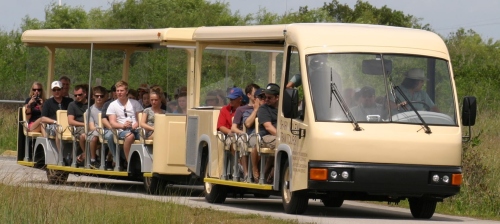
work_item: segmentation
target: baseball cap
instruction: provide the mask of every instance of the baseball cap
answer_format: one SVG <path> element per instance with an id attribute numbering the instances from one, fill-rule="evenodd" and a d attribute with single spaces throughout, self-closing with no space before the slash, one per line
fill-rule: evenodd
<path id="1" fill-rule="evenodd" d="M 426 78 L 423 70 L 418 68 L 408 70 L 405 74 L 406 78 L 418 80 L 426 80 Z"/>
<path id="2" fill-rule="evenodd" d="M 266 89 L 261 88 L 259 89 L 257 89 L 254 94 L 254 97 L 257 98 L 259 98 L 257 97 L 261 95 L 264 94 L 264 90 Z"/>
<path id="3" fill-rule="evenodd" d="M 230 90 L 228 96 L 227 94 L 227 98 L 231 99 L 235 99 L 239 97 L 241 97 L 243 98 L 244 94 L 245 95 L 242 90 L 241 88 L 235 87 Z"/>
<path id="4" fill-rule="evenodd" d="M 264 93 L 274 95 L 279 95 L 280 91 L 280 87 L 276 84 L 274 83 L 270 83 L 266 86 L 266 90 L 265 88 Z"/>
<path id="5" fill-rule="evenodd" d="M 59 81 L 53 81 L 51 84 L 51 89 L 58 88 L 62 89 L 62 83 Z"/>

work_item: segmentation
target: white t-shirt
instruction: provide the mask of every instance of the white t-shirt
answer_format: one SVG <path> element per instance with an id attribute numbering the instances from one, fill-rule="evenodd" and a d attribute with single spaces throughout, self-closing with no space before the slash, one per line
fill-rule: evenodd
<path id="1" fill-rule="evenodd" d="M 143 110 L 142 106 L 141 105 L 137 100 L 129 99 L 128 99 L 125 105 L 122 105 L 119 100 L 116 100 L 111 103 L 110 104 L 106 112 L 107 115 L 116 115 L 117 121 L 118 123 L 123 124 L 127 121 L 131 121 L 133 126 L 137 122 L 136 113 L 142 112 Z"/>

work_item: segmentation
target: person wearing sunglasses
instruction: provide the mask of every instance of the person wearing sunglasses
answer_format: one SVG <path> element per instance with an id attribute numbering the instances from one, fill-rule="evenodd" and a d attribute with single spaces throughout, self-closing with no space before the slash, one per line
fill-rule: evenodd
<path id="1" fill-rule="evenodd" d="M 87 84 L 83 84 L 74 86 L 74 93 L 75 101 L 71 102 L 68 106 L 67 117 L 68 115 L 68 124 L 75 127 L 72 134 L 76 137 L 74 138 L 79 138 L 79 143 L 80 147 L 83 152 L 77 158 L 77 164 L 82 166 L 85 159 L 85 149 L 86 151 L 85 142 L 86 136 L 85 132 L 84 119 L 83 115 L 88 108 L 87 92 L 88 86 Z M 95 157 L 93 162 L 95 163 Z"/>
<path id="2" fill-rule="evenodd" d="M 89 134 L 87 138 L 90 143 L 90 148 L 91 162 L 90 167 L 97 170 L 100 166 L 99 161 L 96 157 L 97 146 L 99 137 L 99 132 L 96 130 L 99 125 L 98 114 L 101 113 L 103 106 L 107 99 L 107 93 L 105 88 L 101 86 L 97 86 L 92 89 L 94 104 L 89 108 L 90 116 L 88 124 L 89 126 Z"/>
<path id="3" fill-rule="evenodd" d="M 137 129 L 139 125 L 137 118 L 137 114 L 143 111 L 142 105 L 136 100 L 128 98 L 128 83 L 124 81 L 120 81 L 115 84 L 116 88 L 116 92 L 118 99 L 112 102 L 109 106 L 106 112 L 107 115 L 112 128 L 118 129 L 118 137 L 124 140 L 123 148 L 125 157 L 128 165 L 129 157 L 129 152 L 132 144 L 135 140 L 139 140 L 139 134 Z"/>
<path id="4" fill-rule="evenodd" d="M 31 87 L 30 93 L 30 97 L 25 100 L 25 105 L 26 111 L 25 109 L 26 118 L 28 122 L 28 128 L 30 132 L 41 132 L 41 116 L 42 106 L 45 101 L 43 90 L 43 85 L 39 82 L 34 82 Z"/>
<path id="5" fill-rule="evenodd" d="M 280 87 L 274 83 L 269 83 L 264 90 L 266 103 L 260 107 L 257 113 L 257 117 L 259 118 L 259 134 L 262 138 L 261 147 L 272 148 L 276 148 L 277 120 L 277 116 L 279 103 Z M 273 183 L 274 174 L 273 170 L 274 162 L 274 157 L 270 156 L 266 162 L 266 166 L 264 171 L 264 175 L 267 176 L 266 183 Z"/>
<path id="6" fill-rule="evenodd" d="M 42 123 L 45 124 L 45 129 L 42 129 L 42 132 L 45 137 L 54 136 L 56 137 L 56 147 L 60 150 L 60 145 L 58 137 L 56 134 L 56 130 L 57 120 L 56 114 L 57 110 L 67 110 L 68 106 L 73 100 L 67 97 L 63 97 L 62 92 L 62 83 L 59 81 L 54 81 L 51 83 L 52 97 L 46 100 L 43 105 L 42 110 Z"/>

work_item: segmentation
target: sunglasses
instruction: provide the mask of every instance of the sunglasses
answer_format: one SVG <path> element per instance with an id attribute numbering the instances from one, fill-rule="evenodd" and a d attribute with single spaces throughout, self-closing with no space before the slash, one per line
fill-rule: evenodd
<path id="1" fill-rule="evenodd" d="M 94 97 L 97 98 L 104 98 L 104 95 L 102 95 L 94 94 Z"/>
<path id="2" fill-rule="evenodd" d="M 257 97 L 257 98 L 262 100 L 267 98 L 264 96 L 266 95 L 260 95 L 258 96 Z"/>
<path id="3" fill-rule="evenodd" d="M 274 97 L 276 96 L 265 96 L 267 97 L 262 97 L 267 100 L 272 99 L 276 98 Z"/>
<path id="4" fill-rule="evenodd" d="M 124 113 L 126 119 L 127 117 L 127 113 L 125 107 L 123 111 Z"/>
<path id="5" fill-rule="evenodd" d="M 75 94 L 76 98 L 77 97 L 83 96 L 83 94 Z"/>
<path id="6" fill-rule="evenodd" d="M 58 92 L 62 90 L 59 88 L 55 89 L 52 89 L 53 92 Z"/>
<path id="7" fill-rule="evenodd" d="M 40 92 L 43 90 L 41 89 L 32 89 L 33 92 L 37 91 Z"/>

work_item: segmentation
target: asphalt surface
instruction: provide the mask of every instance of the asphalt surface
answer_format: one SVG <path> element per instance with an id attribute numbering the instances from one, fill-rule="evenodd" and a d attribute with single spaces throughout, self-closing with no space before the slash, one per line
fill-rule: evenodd
<path id="1" fill-rule="evenodd" d="M 172 190 L 178 195 L 190 195 L 188 196 L 157 196 L 147 195 L 142 184 L 138 182 L 123 181 L 103 178 L 70 175 L 66 185 L 52 185 L 48 184 L 45 171 L 17 165 L 14 157 L 0 156 L 0 179 L 4 184 L 37 187 L 42 187 L 48 189 L 79 191 L 112 195 L 161 201 L 169 201 L 195 207 L 213 208 L 217 210 L 245 214 L 256 214 L 283 219 L 299 220 L 299 222 L 318 223 L 411 223 L 500 223 L 496 221 L 480 220 L 471 218 L 436 214 L 429 220 L 415 220 L 408 209 L 398 208 L 346 200 L 341 208 L 327 208 L 319 201 L 310 200 L 307 212 L 302 215 L 291 215 L 283 213 L 281 199 L 277 197 L 271 197 L 267 199 L 256 199 L 249 195 L 242 198 L 233 198 L 229 195 L 224 204 L 217 205 L 207 203 L 202 195 L 203 188 L 199 186 L 194 187 L 172 186 Z"/>

